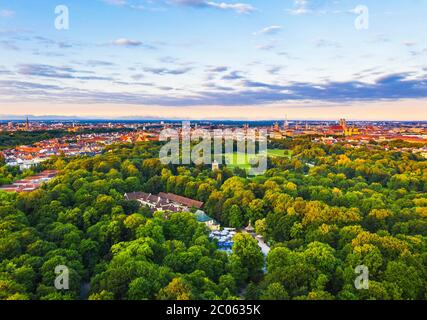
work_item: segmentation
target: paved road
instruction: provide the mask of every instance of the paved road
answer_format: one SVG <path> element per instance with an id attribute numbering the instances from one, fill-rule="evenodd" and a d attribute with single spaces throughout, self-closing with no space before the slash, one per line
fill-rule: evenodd
<path id="1" fill-rule="evenodd" d="M 258 240 L 258 245 L 259 245 L 264 255 L 267 256 L 270 250 L 270 247 L 262 240 L 256 238 L 257 242 Z"/>
<path id="2" fill-rule="evenodd" d="M 245 231 L 243 232 L 250 234 L 256 241 L 257 239 L 258 244 L 262 251 L 265 256 L 267 256 L 270 250 L 270 248 L 263 240 L 259 239 L 255 233 Z"/>

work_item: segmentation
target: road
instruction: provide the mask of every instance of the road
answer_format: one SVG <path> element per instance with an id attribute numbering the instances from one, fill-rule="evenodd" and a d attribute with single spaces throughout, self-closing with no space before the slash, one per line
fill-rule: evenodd
<path id="1" fill-rule="evenodd" d="M 258 244 L 261 249 L 263 254 L 266 256 L 267 256 L 270 250 L 270 248 L 263 240 L 259 239 L 255 233 L 252 232 L 242 231 L 249 234 L 256 240 L 257 240 Z"/>

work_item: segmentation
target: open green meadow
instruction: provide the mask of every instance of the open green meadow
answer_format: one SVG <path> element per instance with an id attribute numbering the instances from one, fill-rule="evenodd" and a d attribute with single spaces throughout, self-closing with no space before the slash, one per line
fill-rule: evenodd
<path id="1" fill-rule="evenodd" d="M 256 159 L 256 156 L 251 156 L 244 153 L 236 152 L 231 153 L 227 153 L 223 154 L 223 160 L 226 161 L 228 167 L 232 169 L 239 168 L 248 171 L 251 169 L 251 159 Z M 293 152 L 289 150 L 277 149 L 268 150 L 268 156 L 271 157 L 287 158 L 291 158 Z"/>
<path id="2" fill-rule="evenodd" d="M 291 158 L 292 154 L 292 151 L 288 150 L 278 149 L 269 149 L 268 152 L 268 156 L 273 157 L 281 157 L 285 158 L 286 157 Z"/>
<path id="3" fill-rule="evenodd" d="M 250 161 L 251 157 L 244 153 L 235 152 L 233 153 L 229 153 L 223 154 L 224 159 L 226 162 L 228 167 L 232 169 L 237 167 L 246 170 L 250 170 L 251 166 Z"/>

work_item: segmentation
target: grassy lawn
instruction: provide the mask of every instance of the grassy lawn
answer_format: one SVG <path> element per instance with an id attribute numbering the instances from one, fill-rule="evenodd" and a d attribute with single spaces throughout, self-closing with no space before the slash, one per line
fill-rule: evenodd
<path id="1" fill-rule="evenodd" d="M 244 154 L 244 153 L 235 152 L 233 153 L 229 153 L 223 154 L 225 161 L 230 162 L 230 163 L 226 165 L 231 169 L 233 169 L 237 167 L 245 170 L 248 171 L 252 168 L 250 160 L 253 159 L 257 160 L 257 156 Z M 255 167 L 257 167 L 257 164 L 255 164 Z"/>
<path id="2" fill-rule="evenodd" d="M 225 161 L 229 162 L 231 163 L 226 165 L 232 169 L 238 167 L 245 170 L 250 170 L 251 166 L 249 160 L 250 162 L 250 158 L 245 154 L 243 153 L 233 152 L 235 153 L 231 153 L 223 154 Z"/>
<path id="3" fill-rule="evenodd" d="M 292 154 L 292 151 L 288 150 L 278 149 L 269 149 L 268 152 L 268 156 L 273 157 L 283 157 L 291 158 Z"/>
<path id="4" fill-rule="evenodd" d="M 250 159 L 254 157 L 255 156 L 249 156 L 243 153 L 233 152 L 235 153 L 229 153 L 223 154 L 225 160 L 230 162 L 231 163 L 226 165 L 231 169 L 233 169 L 237 167 L 245 170 L 248 171 L 251 169 Z M 272 150 L 268 150 L 268 156 L 273 157 L 291 158 L 292 153 L 290 150 L 274 149 L 270 149 Z"/>

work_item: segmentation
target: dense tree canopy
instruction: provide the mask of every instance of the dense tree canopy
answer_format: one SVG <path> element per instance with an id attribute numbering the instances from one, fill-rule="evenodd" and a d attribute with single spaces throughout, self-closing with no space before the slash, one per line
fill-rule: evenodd
<path id="1" fill-rule="evenodd" d="M 126 299 L 365 299 L 427 299 L 427 161 L 416 154 L 371 147 L 354 148 L 342 145 L 328 145 L 295 139 L 273 142 L 272 147 L 290 149 L 294 156 L 269 158 L 269 171 L 262 176 L 248 177 L 225 167 L 213 172 L 208 166 L 164 166 L 158 159 L 159 143 L 124 144 L 107 147 L 103 155 L 94 157 L 56 158 L 45 164 L 46 168 L 62 166 L 61 175 L 34 192 L 17 194 L 0 192 L 0 299 L 68 299 L 87 298 L 93 300 Z M 227 226 L 241 229 L 250 223 L 271 247 L 270 253 L 264 257 L 255 239 L 250 234 L 238 233 L 234 239 L 233 252 L 229 255 L 217 249 L 215 242 L 209 239 L 206 227 L 197 221 L 192 213 L 153 213 L 134 202 L 125 201 L 123 194 L 132 191 L 170 192 L 205 202 L 205 212 Z M 66 265 L 70 271 L 70 290 L 58 291 L 54 287 L 56 265 Z M 355 289 L 355 268 L 361 264 L 369 268 L 369 290 Z M 15 168 L 0 166 L 0 181 L 9 182 L 24 174 Z"/>

